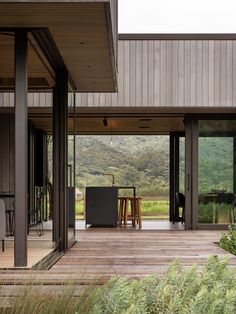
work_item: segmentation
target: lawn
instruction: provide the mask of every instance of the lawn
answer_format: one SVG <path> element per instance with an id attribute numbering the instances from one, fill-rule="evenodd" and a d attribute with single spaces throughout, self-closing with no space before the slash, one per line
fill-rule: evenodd
<path id="1" fill-rule="evenodd" d="M 156 199 L 148 200 L 146 199 L 142 201 L 142 218 L 148 220 L 168 220 L 169 218 L 169 200 L 165 199 Z M 76 203 L 76 219 L 81 220 L 85 219 L 84 218 L 84 201 L 80 201 Z"/>

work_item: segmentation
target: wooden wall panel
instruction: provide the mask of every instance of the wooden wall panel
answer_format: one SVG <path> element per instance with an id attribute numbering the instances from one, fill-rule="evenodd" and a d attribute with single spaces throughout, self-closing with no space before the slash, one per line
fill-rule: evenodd
<path id="1" fill-rule="evenodd" d="M 202 86 L 202 106 L 208 106 L 209 104 L 209 42 L 207 41 L 203 41 L 202 44 L 202 73 L 203 77 Z"/>
<path id="2" fill-rule="evenodd" d="M 184 104 L 184 83 L 185 81 L 184 76 L 184 72 L 185 66 L 184 68 L 185 62 L 185 56 L 184 41 L 182 40 L 181 39 L 178 43 L 178 101 L 176 101 L 177 105 L 179 106 L 183 106 Z"/>
<path id="3" fill-rule="evenodd" d="M 176 104 L 177 107 L 179 104 L 179 96 L 178 98 L 179 90 L 178 91 L 179 83 L 179 42 L 177 41 L 173 41 L 172 46 L 173 51 L 172 54 L 172 104 Z"/>
<path id="4" fill-rule="evenodd" d="M 196 88 L 196 105 L 202 106 L 203 104 L 203 48 L 202 41 L 197 41 L 196 46 L 196 83 L 197 81 Z"/>
<path id="5" fill-rule="evenodd" d="M 161 79 L 160 72 L 160 41 L 154 41 L 154 80 L 153 86 L 154 86 L 153 102 L 153 106 L 160 106 L 160 83 Z"/>
<path id="6" fill-rule="evenodd" d="M 138 88 L 138 86 L 141 86 L 142 78 L 142 55 L 141 53 L 137 53 L 137 51 L 139 51 L 141 52 L 142 45 L 142 41 L 138 40 L 140 41 L 135 41 L 135 46 L 136 52 L 135 56 L 136 60 L 135 64 L 136 70 L 136 77 L 134 78 L 136 89 L 135 88 L 136 95 L 135 99 L 136 101 L 134 105 L 139 107 L 142 106 L 142 92 L 141 88 Z M 118 93 L 120 94 L 119 84 L 118 87 Z M 120 76 L 118 71 L 118 78 Z M 120 58 L 120 55 L 118 55 L 118 58 Z M 120 46 L 120 43 L 119 44 Z"/>
<path id="7" fill-rule="evenodd" d="M 176 108 L 181 107 L 200 107 L 208 108 L 215 107 L 236 107 L 236 40 L 201 40 L 152 40 L 139 40 L 119 40 L 118 44 L 119 48 L 118 61 L 118 93 L 78 93 L 76 96 L 76 106 L 81 107 L 170 107 Z M 40 107 L 52 106 L 52 97 L 49 93 L 38 95 L 29 95 L 29 106 Z M 13 104 L 13 94 L 0 95 L 0 106 L 8 106 Z"/>
<path id="8" fill-rule="evenodd" d="M 148 72 L 148 43 L 150 43 L 146 40 L 145 39 L 142 43 L 142 53 L 141 51 L 142 57 L 142 63 L 141 67 L 142 79 L 141 84 L 136 88 L 141 88 L 142 94 L 142 105 L 146 107 L 147 105 L 148 107 L 148 81 L 149 77 Z M 127 66 L 129 65 L 125 65 L 125 67 Z"/>
<path id="9" fill-rule="evenodd" d="M 185 106 L 190 107 L 191 105 L 191 43 L 188 39 L 184 44 L 185 44 L 184 48 L 185 52 L 184 63 L 184 97 L 183 106 Z M 180 104 L 179 104 L 180 106 L 182 105 Z"/>
<path id="10" fill-rule="evenodd" d="M 226 46 L 227 53 L 226 60 L 227 63 L 226 68 L 227 73 L 226 80 L 226 89 L 227 87 L 226 94 L 227 100 L 226 102 L 229 107 L 233 106 L 232 105 L 233 99 L 233 54 L 232 47 L 233 49 L 232 41 L 227 41 Z"/>
<path id="11" fill-rule="evenodd" d="M 161 48 L 160 55 L 160 70 L 159 68 L 160 74 L 160 105 L 161 107 L 166 105 L 167 107 L 167 100 L 166 91 L 167 93 L 166 75 L 167 65 L 166 67 L 167 61 L 166 63 L 167 56 L 167 52 L 166 41 L 161 41 L 160 44 L 161 45 L 160 50 Z"/>
<path id="12" fill-rule="evenodd" d="M 124 65 L 125 65 L 123 68 L 123 84 L 124 102 L 125 106 L 130 106 L 130 86 L 131 88 L 130 81 L 130 64 L 131 60 L 130 55 L 130 42 L 128 41 L 124 41 L 123 51 Z"/>

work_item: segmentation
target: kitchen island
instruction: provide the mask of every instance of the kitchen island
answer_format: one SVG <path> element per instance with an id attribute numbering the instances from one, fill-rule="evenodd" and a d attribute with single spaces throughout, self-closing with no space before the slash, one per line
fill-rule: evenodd
<path id="1" fill-rule="evenodd" d="M 85 221 L 86 225 L 109 227 L 116 227 L 118 219 L 118 202 L 119 190 L 124 189 L 128 189 L 133 190 L 133 196 L 136 196 L 136 188 L 128 186 L 112 186 L 110 187 L 86 187 L 85 215 Z"/>

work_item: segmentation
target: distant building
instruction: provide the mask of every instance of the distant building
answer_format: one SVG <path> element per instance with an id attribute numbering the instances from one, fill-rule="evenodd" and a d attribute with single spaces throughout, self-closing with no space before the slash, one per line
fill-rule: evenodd
<path id="1" fill-rule="evenodd" d="M 75 191 L 75 197 L 76 201 L 78 201 L 83 200 L 84 196 L 82 191 L 78 188 L 76 188 Z"/>

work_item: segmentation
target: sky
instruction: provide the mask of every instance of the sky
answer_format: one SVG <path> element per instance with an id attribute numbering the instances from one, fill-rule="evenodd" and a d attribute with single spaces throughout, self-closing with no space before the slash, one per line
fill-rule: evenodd
<path id="1" fill-rule="evenodd" d="M 236 0 L 169 0 L 118 0 L 119 6 L 119 33 L 236 33 Z"/>

